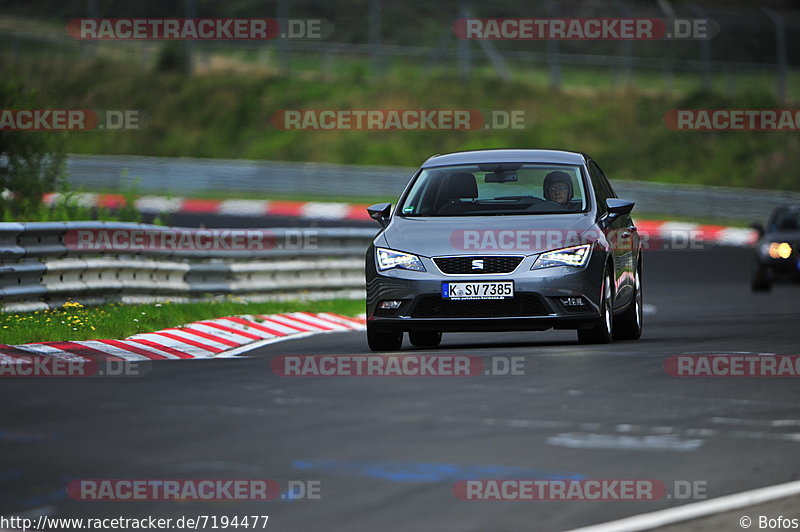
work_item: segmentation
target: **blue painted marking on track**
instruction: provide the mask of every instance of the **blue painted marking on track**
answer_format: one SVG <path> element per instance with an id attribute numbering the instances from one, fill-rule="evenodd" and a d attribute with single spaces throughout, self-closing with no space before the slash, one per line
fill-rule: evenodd
<path id="1" fill-rule="evenodd" d="M 14 485 L 14 481 L 21 481 L 25 476 L 22 470 L 18 469 L 12 469 L 7 471 L 0 473 L 0 481 L 4 482 L 3 490 L 0 493 L 0 503 L 2 503 L 24 508 L 30 508 L 54 504 L 66 499 L 67 493 L 66 486 L 72 479 L 63 475 L 59 481 L 65 485 L 48 492 L 31 494 L 32 495 L 19 495 L 18 492 L 22 489 L 17 489 Z"/>
<path id="2" fill-rule="evenodd" d="M 297 469 L 375 478 L 396 482 L 437 482 L 484 478 L 501 478 L 506 479 L 533 478 L 547 480 L 579 480 L 587 478 L 583 475 L 569 471 L 547 470 L 498 465 L 464 465 L 445 463 L 385 462 L 342 462 L 334 460 L 295 460 L 292 465 Z"/>

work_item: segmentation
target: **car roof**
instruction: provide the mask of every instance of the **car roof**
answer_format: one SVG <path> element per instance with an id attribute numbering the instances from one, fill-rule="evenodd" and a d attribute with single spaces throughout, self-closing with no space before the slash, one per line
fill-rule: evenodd
<path id="1" fill-rule="evenodd" d="M 784 204 L 777 207 L 773 210 L 773 213 L 776 213 L 784 211 L 796 211 L 800 210 L 800 203 L 791 203 L 787 204 Z"/>
<path id="2" fill-rule="evenodd" d="M 459 152 L 432 156 L 423 163 L 422 167 L 432 167 L 462 164 L 498 163 L 507 162 L 520 162 L 566 164 L 583 164 L 586 157 L 585 154 L 570 151 L 538 149 L 493 149 L 491 150 L 480 150 Z"/>

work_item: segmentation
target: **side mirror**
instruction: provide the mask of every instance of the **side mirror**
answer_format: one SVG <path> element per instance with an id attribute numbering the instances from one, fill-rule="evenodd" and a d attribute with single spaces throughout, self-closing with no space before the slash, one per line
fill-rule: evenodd
<path id="1" fill-rule="evenodd" d="M 763 225 L 757 222 L 753 222 L 749 227 L 757 232 L 758 236 L 759 239 L 763 237 L 765 233 L 765 229 Z"/>
<path id="2" fill-rule="evenodd" d="M 391 208 L 391 203 L 379 203 L 367 207 L 367 211 L 370 217 L 378 222 L 382 227 L 386 227 L 388 224 Z"/>
<path id="3" fill-rule="evenodd" d="M 612 221 L 620 216 L 630 214 L 636 203 L 616 198 L 608 198 L 606 200 L 607 212 L 608 210 L 607 219 L 608 221 Z"/>

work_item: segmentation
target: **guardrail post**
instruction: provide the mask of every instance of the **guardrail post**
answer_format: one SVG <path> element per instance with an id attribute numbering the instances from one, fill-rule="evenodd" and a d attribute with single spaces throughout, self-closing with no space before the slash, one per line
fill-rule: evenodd
<path id="1" fill-rule="evenodd" d="M 277 52 L 277 57 L 279 68 L 280 75 L 288 75 L 290 66 L 289 63 L 287 40 L 279 36 L 276 40 Z M 281 32 L 285 34 L 288 30 L 289 5 L 288 4 L 289 0 L 278 0 L 276 9 L 277 11 L 277 18 L 279 19 Z"/>
<path id="2" fill-rule="evenodd" d="M 549 39 L 546 42 L 547 61 L 549 69 L 549 80 L 550 88 L 557 90 L 561 87 L 561 70 L 559 50 L 559 40 Z M 547 13 L 550 18 L 557 18 L 558 14 L 558 4 L 553 0 L 546 0 Z"/>
<path id="3" fill-rule="evenodd" d="M 458 49 L 459 69 L 461 80 L 469 80 L 471 75 L 471 52 L 470 48 L 471 42 L 467 39 L 458 39 Z M 467 3 L 462 1 L 459 11 L 459 16 L 467 19 L 469 10 Z"/>
<path id="4" fill-rule="evenodd" d="M 776 53 L 776 63 L 777 67 L 776 76 L 776 95 L 779 102 L 784 103 L 786 100 L 787 60 L 786 37 L 785 23 L 783 17 L 779 15 L 776 11 L 770 8 L 764 8 L 764 11 L 773 23 L 775 31 Z"/>
<path id="5" fill-rule="evenodd" d="M 382 67 L 381 63 L 382 59 L 381 54 L 381 0 L 369 0 L 369 34 L 370 56 L 370 69 L 374 77 L 381 73 Z"/>
<path id="6" fill-rule="evenodd" d="M 706 91 L 712 91 L 712 83 L 711 72 L 712 68 L 711 61 L 711 39 L 701 39 L 700 42 L 702 69 L 703 89 Z M 700 18 L 708 18 L 704 10 L 695 5 L 691 5 L 690 8 L 694 15 Z"/>

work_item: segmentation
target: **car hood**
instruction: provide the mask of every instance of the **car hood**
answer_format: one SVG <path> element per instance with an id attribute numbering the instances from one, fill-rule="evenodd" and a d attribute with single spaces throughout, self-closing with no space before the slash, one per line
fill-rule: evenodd
<path id="1" fill-rule="evenodd" d="M 381 235 L 390 248 L 423 256 L 497 254 L 533 254 L 552 249 L 578 244 L 581 236 L 595 225 L 594 216 L 590 213 L 575 214 L 487 216 L 475 217 L 393 217 L 391 222 Z"/>

